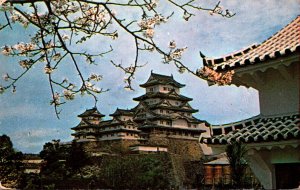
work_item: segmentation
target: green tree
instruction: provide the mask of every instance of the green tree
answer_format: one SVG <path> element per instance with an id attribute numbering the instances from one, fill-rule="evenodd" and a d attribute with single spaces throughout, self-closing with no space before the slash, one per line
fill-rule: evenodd
<path id="1" fill-rule="evenodd" d="M 79 173 L 82 178 L 82 173 L 81 169 L 88 163 L 88 155 L 84 149 L 83 145 L 80 143 L 75 142 L 77 141 L 73 141 L 72 144 L 71 148 L 69 149 L 69 153 L 66 162 L 67 166 L 69 169 L 70 167 L 71 173 Z"/>
<path id="2" fill-rule="evenodd" d="M 106 186 L 102 188 L 125 189 L 166 189 L 170 188 L 171 172 L 171 166 L 169 156 L 162 154 L 160 155 L 138 155 L 140 156 L 133 155 L 129 155 L 121 157 L 113 157 L 109 156 L 104 158 L 101 167 L 102 172 L 100 178 Z"/>
<path id="3" fill-rule="evenodd" d="M 247 152 L 246 146 L 240 142 L 235 142 L 235 141 L 226 146 L 226 151 L 227 157 L 230 165 L 231 171 L 231 179 L 233 180 L 233 184 L 234 188 L 242 188 L 244 185 L 245 176 L 246 172 L 247 164 L 246 165 L 245 155 Z"/>
<path id="4" fill-rule="evenodd" d="M 23 172 L 22 165 L 23 154 L 22 153 L 17 151 L 13 148 L 13 144 L 10 139 L 11 138 L 6 135 L 2 135 L 1 137 L 0 135 L 0 178 L 3 184 L 5 184 L 11 187 L 18 187 L 21 176 Z"/>
<path id="5" fill-rule="evenodd" d="M 45 160 L 45 165 L 42 167 L 41 174 L 43 178 L 59 179 L 63 179 L 64 178 L 68 175 L 68 171 L 66 165 L 66 161 L 69 156 L 69 151 L 70 153 L 69 147 L 60 145 L 60 140 L 52 140 L 52 142 L 47 142 L 43 147 L 43 149 L 40 153 L 40 157 Z"/>

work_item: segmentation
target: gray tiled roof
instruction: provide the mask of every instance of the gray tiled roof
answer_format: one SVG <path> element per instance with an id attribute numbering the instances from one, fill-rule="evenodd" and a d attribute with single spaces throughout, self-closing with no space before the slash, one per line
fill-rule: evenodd
<path id="1" fill-rule="evenodd" d="M 133 116 L 134 114 L 135 113 L 131 110 L 125 109 L 121 109 L 117 108 L 115 112 L 112 114 L 109 115 L 112 116 L 122 116 L 120 115 L 125 116 Z"/>
<path id="2" fill-rule="evenodd" d="M 146 83 L 140 85 L 140 86 L 145 88 L 151 86 L 159 84 L 168 85 L 170 85 L 180 88 L 184 87 L 185 85 L 178 82 L 174 80 L 173 76 L 172 75 L 170 76 L 162 75 L 154 73 L 151 72 L 151 74 L 149 78 Z"/>
<path id="3" fill-rule="evenodd" d="M 77 116 L 80 117 L 95 116 L 99 117 L 103 117 L 106 115 L 101 114 L 96 107 L 91 108 L 93 109 L 88 109 L 83 113 Z"/>
<path id="4" fill-rule="evenodd" d="M 139 101 L 151 98 L 163 98 L 175 100 L 188 101 L 194 100 L 193 99 L 176 93 L 173 91 L 171 91 L 167 93 L 157 92 L 149 92 L 145 94 L 135 98 L 133 98 L 133 100 L 138 101 Z"/>
<path id="5" fill-rule="evenodd" d="M 265 61 L 292 54 L 300 50 L 300 16 L 299 16 L 285 27 L 265 41 L 258 45 L 253 45 L 247 48 L 242 50 L 223 57 L 214 59 L 215 58 L 203 58 L 203 64 L 212 68 L 219 71 L 222 70 L 235 69 L 235 68 L 249 65 L 262 63 Z"/>
<path id="6" fill-rule="evenodd" d="M 300 139 L 300 130 L 299 126 L 300 122 L 299 113 L 293 114 L 282 116 L 264 117 L 260 116 L 250 119 L 234 123 L 231 125 L 227 125 L 223 128 L 231 129 L 224 133 L 220 135 L 216 135 L 208 138 L 202 138 L 201 141 L 202 143 L 211 144 L 226 144 L 232 141 L 236 141 L 246 143 L 253 143 L 266 142 L 287 140 L 296 139 Z M 216 126 L 213 126 L 212 129 L 213 130 L 217 128 Z"/>

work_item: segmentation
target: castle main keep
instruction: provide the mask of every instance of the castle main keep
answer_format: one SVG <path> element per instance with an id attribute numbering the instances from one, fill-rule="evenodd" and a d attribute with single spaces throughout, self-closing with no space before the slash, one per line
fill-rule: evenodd
<path id="1" fill-rule="evenodd" d="M 208 126 L 208 122 L 197 119 L 192 115 L 198 111 L 192 108 L 189 103 L 193 99 L 188 97 L 181 95 L 180 91 L 185 85 L 178 82 L 172 76 L 168 76 L 152 73 L 146 83 L 140 85 L 140 87 L 145 88 L 145 94 L 132 99 L 138 102 L 137 106 L 131 109 L 117 109 L 114 113 L 109 115 L 113 118 L 109 120 L 103 120 L 104 115 L 100 113 L 96 107 L 87 110 L 78 116 L 81 120 L 77 126 L 72 128 L 75 132 L 73 135 L 75 141 L 85 144 L 94 153 L 108 150 L 115 146 L 133 152 L 145 153 L 156 152 L 167 152 L 180 155 L 189 160 L 199 160 L 202 155 L 202 151 L 198 142 L 200 134 L 207 132 Z"/>

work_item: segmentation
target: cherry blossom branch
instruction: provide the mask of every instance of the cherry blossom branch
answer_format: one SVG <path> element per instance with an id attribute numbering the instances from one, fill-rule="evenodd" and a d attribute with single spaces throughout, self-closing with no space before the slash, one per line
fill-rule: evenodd
<path id="1" fill-rule="evenodd" d="M 165 23 L 174 13 L 168 16 L 164 16 L 158 10 L 159 3 L 155 0 L 129 0 L 127 3 L 123 2 L 104 0 L 90 1 L 92 0 L 62 0 L 58 1 L 42 0 L 8 0 L 1 8 L 0 12 L 4 13 L 5 23 L 0 25 L 0 32 L 9 29 L 14 30 L 13 25 L 20 24 L 27 28 L 32 28 L 34 32 L 33 35 L 28 37 L 27 43 L 23 42 L 13 45 L 4 45 L 2 48 L 2 53 L 7 56 L 17 57 L 26 56 L 26 59 L 22 58 L 18 63 L 24 71 L 18 76 L 13 78 L 7 73 L 3 78 L 11 83 L 3 87 L 0 83 L 0 94 L 9 88 L 16 90 L 16 84 L 29 70 L 33 69 L 33 65 L 38 62 L 45 64 L 44 71 L 48 79 L 52 97 L 51 101 L 58 119 L 60 114 L 59 106 L 69 100 L 73 100 L 77 94 L 86 94 L 92 96 L 96 105 L 98 99 L 97 94 L 108 91 L 97 87 L 96 83 L 102 80 L 102 75 L 93 73 L 88 76 L 83 71 L 82 63 L 78 61 L 85 57 L 86 64 L 96 64 L 95 60 L 104 56 L 114 50 L 111 44 L 109 49 L 95 53 L 91 53 L 83 48 L 79 51 L 75 51 L 73 46 L 80 45 L 83 47 L 96 37 L 104 38 L 106 41 L 115 40 L 122 34 L 126 33 L 133 38 L 135 48 L 134 63 L 116 64 L 113 59 L 110 62 L 125 73 L 125 88 L 132 90 L 132 81 L 138 68 L 145 66 L 139 63 L 140 54 L 144 51 L 157 51 L 163 58 L 163 62 L 167 64 L 172 63 L 176 66 L 181 73 L 186 71 L 206 80 L 207 76 L 199 74 L 201 72 L 193 71 L 180 60 L 187 47 L 177 48 L 175 41 L 171 41 L 168 49 L 164 49 L 158 46 L 154 39 L 156 26 Z M 170 4 L 178 10 L 183 11 L 183 18 L 188 21 L 190 17 L 195 15 L 195 11 L 206 11 L 210 14 L 214 14 L 229 18 L 235 15 L 226 10 L 224 11 L 219 2 L 212 8 L 203 8 L 196 5 L 197 0 L 188 0 L 180 4 L 172 0 L 167 0 Z M 53 73 L 60 69 L 60 64 L 68 61 L 70 60 L 75 69 L 75 74 L 80 80 L 79 84 L 72 83 L 65 79 L 61 82 L 56 81 Z M 126 8 L 130 12 L 141 13 L 140 17 L 132 20 L 125 18 L 121 18 L 111 9 L 118 7 Z M 47 11 L 38 8 L 43 5 Z"/>

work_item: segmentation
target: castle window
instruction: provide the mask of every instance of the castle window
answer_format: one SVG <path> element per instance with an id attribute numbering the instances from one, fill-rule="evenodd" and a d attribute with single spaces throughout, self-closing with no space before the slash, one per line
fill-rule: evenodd
<path id="1" fill-rule="evenodd" d="M 163 90 L 166 91 L 167 91 L 167 87 L 163 87 Z"/>
<path id="2" fill-rule="evenodd" d="M 163 113 L 163 110 L 160 110 L 160 113 Z"/>
<path id="3" fill-rule="evenodd" d="M 162 121 L 160 121 L 160 124 L 164 124 L 164 122 Z"/>
<path id="4" fill-rule="evenodd" d="M 152 88 L 150 88 L 150 92 L 153 92 L 155 90 Z"/>
<path id="5" fill-rule="evenodd" d="M 191 127 L 191 124 L 188 124 L 188 127 Z"/>
<path id="6" fill-rule="evenodd" d="M 173 124 L 169 121 L 167 121 L 167 125 L 171 126 Z"/>

